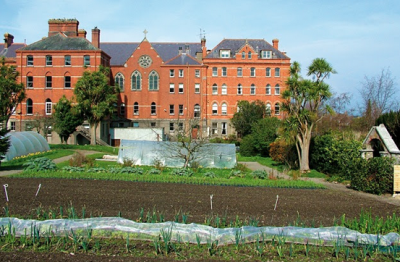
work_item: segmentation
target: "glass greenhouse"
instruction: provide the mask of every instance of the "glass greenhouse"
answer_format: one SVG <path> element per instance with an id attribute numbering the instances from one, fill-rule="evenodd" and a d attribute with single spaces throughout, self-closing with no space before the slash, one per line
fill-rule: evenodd
<path id="1" fill-rule="evenodd" d="M 121 140 L 118 158 L 118 162 L 123 163 L 124 159 L 132 160 L 134 165 L 154 165 L 155 161 L 157 161 L 168 167 L 182 167 L 184 164 L 184 159 L 178 155 L 186 154 L 187 150 L 181 147 L 178 142 L 156 141 Z M 236 148 L 234 144 L 224 144 L 208 143 L 201 146 L 195 154 L 195 161 L 200 165 L 204 167 L 219 168 L 232 168 L 236 166 Z"/>
<path id="2" fill-rule="evenodd" d="M 42 152 L 50 150 L 49 145 L 45 138 L 38 133 L 33 131 L 27 131 L 25 132 L 10 132 L 6 135 L 10 137 L 10 147 L 7 152 L 4 160 L 9 161 L 16 157 L 30 154 L 31 153 Z"/>

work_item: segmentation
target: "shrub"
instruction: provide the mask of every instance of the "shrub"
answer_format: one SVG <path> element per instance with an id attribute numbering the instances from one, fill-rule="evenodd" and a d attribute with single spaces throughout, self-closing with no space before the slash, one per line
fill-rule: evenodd
<path id="1" fill-rule="evenodd" d="M 246 135 L 242 140 L 240 146 L 240 154 L 243 156 L 247 157 L 256 155 L 256 150 L 254 146 L 255 142 L 255 140 L 252 135 Z"/>
<path id="2" fill-rule="evenodd" d="M 328 174 L 335 174 L 345 179 L 350 179 L 353 172 L 357 171 L 358 166 L 353 166 L 360 158 L 360 154 L 359 150 L 361 149 L 362 143 L 352 139 L 346 139 L 334 134 L 327 134 L 315 137 L 312 141 L 310 152 L 310 166 L 320 172 Z"/>
<path id="3" fill-rule="evenodd" d="M 72 172 L 81 172 L 85 171 L 85 168 L 81 167 L 67 166 L 63 166 L 61 170 L 63 171 Z"/>
<path id="4" fill-rule="evenodd" d="M 232 170 L 230 174 L 229 173 L 229 178 L 236 178 L 234 177 L 242 178 L 246 175 L 239 170 Z"/>
<path id="5" fill-rule="evenodd" d="M 148 172 L 148 174 L 153 174 L 157 175 L 161 173 L 162 172 L 158 169 L 154 168 L 152 170 L 151 168 Z"/>
<path id="6" fill-rule="evenodd" d="M 165 167 L 164 163 L 158 158 L 156 158 L 153 160 L 153 164 L 155 168 L 161 171 L 163 171 Z"/>
<path id="7" fill-rule="evenodd" d="M 279 163 L 287 165 L 290 169 L 297 168 L 298 158 L 295 146 L 294 144 L 289 144 L 282 139 L 277 139 L 276 141 L 270 144 L 270 149 L 269 153 L 272 160 Z"/>
<path id="8" fill-rule="evenodd" d="M 360 158 L 355 164 L 357 171 L 352 175 L 351 182 L 351 187 L 357 190 L 375 194 L 392 193 L 393 191 L 393 165 L 395 161 L 394 158 L 384 157 L 378 157 L 367 160 Z"/>
<path id="9" fill-rule="evenodd" d="M 104 173 L 108 171 L 104 168 L 102 167 L 93 167 L 86 170 L 88 171 L 86 172 L 91 173 Z"/>
<path id="10" fill-rule="evenodd" d="M 266 171 L 262 170 L 256 170 L 251 173 L 251 174 L 254 178 L 261 179 L 267 179 L 268 177 L 268 175 Z"/>
<path id="11" fill-rule="evenodd" d="M 87 158 L 81 153 L 77 151 L 72 156 L 69 161 L 69 164 L 70 166 L 79 167 L 83 166 L 87 161 Z"/>
<path id="12" fill-rule="evenodd" d="M 132 167 L 134 162 L 132 161 L 134 160 L 125 157 L 124 159 L 123 157 L 123 161 L 122 166 L 125 167 Z"/>
<path id="13" fill-rule="evenodd" d="M 51 160 L 45 157 L 39 157 L 41 158 L 36 158 L 25 163 L 22 165 L 25 167 L 24 170 L 41 171 L 55 170 L 57 168 L 55 163 Z"/>

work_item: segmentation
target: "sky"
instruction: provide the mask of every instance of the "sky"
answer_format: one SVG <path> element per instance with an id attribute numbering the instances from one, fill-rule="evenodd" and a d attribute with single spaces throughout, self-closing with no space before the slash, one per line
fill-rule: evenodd
<path id="1" fill-rule="evenodd" d="M 31 44 L 46 36 L 48 31 L 48 20 L 54 18 L 74 18 L 78 20 L 80 29 L 85 29 L 88 33 L 87 37 L 91 40 L 91 29 L 97 26 L 101 31 L 101 42 L 141 42 L 144 37 L 143 30 L 148 30 L 147 39 L 151 42 L 200 42 L 200 31 L 205 33 L 207 49 L 212 49 L 225 38 L 238 39 L 264 39 L 272 44 L 272 39 L 279 38 L 279 49 L 286 52 L 292 62 L 297 61 L 301 64 L 303 77 L 306 75 L 307 68 L 314 58 L 325 58 L 337 72 L 327 80 L 333 93 L 347 93 L 352 96 L 350 108 L 357 108 L 361 105 L 360 92 L 365 77 L 377 77 L 383 69 L 389 69 L 398 89 L 396 96 L 400 98 L 400 0 L 288 0 L 282 1 L 272 0 L 249 0 L 245 1 L 225 0 L 80 0 L 0 0 L 0 31 L 2 35 L 7 32 L 15 36 L 14 42 Z"/>

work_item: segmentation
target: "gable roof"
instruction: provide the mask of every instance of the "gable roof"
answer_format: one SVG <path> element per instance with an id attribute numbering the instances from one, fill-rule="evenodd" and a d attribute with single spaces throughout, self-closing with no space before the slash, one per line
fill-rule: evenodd
<path id="1" fill-rule="evenodd" d="M 2 56 L 8 58 L 15 58 L 16 56 L 16 50 L 17 50 L 26 46 L 26 44 L 20 43 L 13 43 L 7 48 L 5 48 L 4 45 L 0 45 L 0 56 Z"/>
<path id="2" fill-rule="evenodd" d="M 201 65 L 201 63 L 197 60 L 189 55 L 190 54 L 183 53 L 166 62 L 165 64 L 170 65 Z"/>
<path id="3" fill-rule="evenodd" d="M 366 137 L 363 143 L 363 145 L 367 144 L 369 142 L 369 138 L 374 131 L 378 134 L 382 142 L 385 146 L 389 153 L 394 154 L 400 154 L 400 151 L 389 133 L 386 128 L 384 124 L 380 124 L 379 126 L 373 126 Z"/>
<path id="4" fill-rule="evenodd" d="M 23 50 L 79 50 L 100 50 L 94 46 L 91 42 L 84 38 L 78 37 L 68 37 L 63 34 L 59 33 L 58 34 L 45 38 L 20 49 Z"/>
<path id="5" fill-rule="evenodd" d="M 151 45 L 158 54 L 163 61 L 165 62 L 177 57 L 179 54 L 179 48 L 182 48 L 182 54 L 184 53 L 188 54 L 192 58 L 186 58 L 182 60 L 183 64 L 193 64 L 193 60 L 196 55 L 196 53 L 201 52 L 201 43 L 177 43 L 150 43 Z M 121 43 L 105 42 L 100 44 L 101 49 L 108 54 L 111 58 L 110 62 L 112 66 L 119 65 L 124 65 L 125 63 L 135 50 L 136 50 L 140 43 L 139 42 Z M 179 64 L 177 59 L 175 63 Z M 188 48 L 186 51 L 186 46 Z"/>
<path id="6" fill-rule="evenodd" d="M 262 50 L 265 51 L 272 51 L 272 59 L 288 59 L 288 57 L 279 50 L 274 48 L 273 46 L 263 39 L 224 39 L 214 48 L 211 51 L 205 58 L 219 58 L 220 56 L 219 50 L 231 50 L 231 58 L 243 47 L 247 44 L 254 50 L 257 52 Z"/>

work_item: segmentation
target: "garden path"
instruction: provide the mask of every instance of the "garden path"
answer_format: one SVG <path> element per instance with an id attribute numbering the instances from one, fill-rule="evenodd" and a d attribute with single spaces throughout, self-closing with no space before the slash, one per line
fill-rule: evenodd
<path id="1" fill-rule="evenodd" d="M 392 197 L 392 194 L 377 195 L 366 193 L 361 191 L 357 191 L 350 188 L 350 185 L 343 184 L 335 182 L 329 182 L 322 178 L 310 178 L 304 177 L 299 179 L 308 181 L 312 181 L 316 183 L 321 184 L 325 186 L 329 189 L 343 192 L 343 194 L 348 194 L 349 196 L 356 195 L 375 200 L 395 205 L 400 207 L 400 196 Z M 272 173 L 275 177 L 279 178 L 288 179 L 293 179 L 288 175 L 273 169 L 269 167 L 264 166 L 256 162 L 238 162 L 245 165 L 252 170 L 264 170 L 267 172 Z"/>

